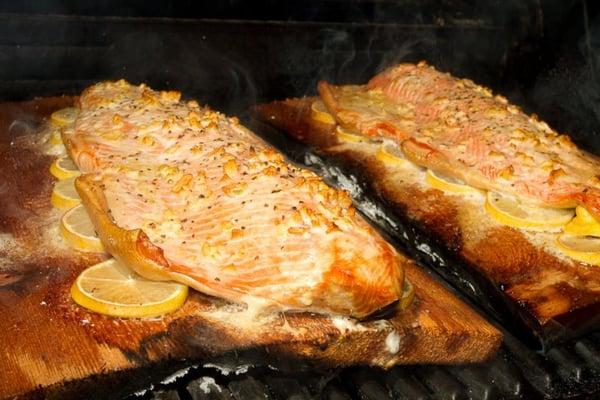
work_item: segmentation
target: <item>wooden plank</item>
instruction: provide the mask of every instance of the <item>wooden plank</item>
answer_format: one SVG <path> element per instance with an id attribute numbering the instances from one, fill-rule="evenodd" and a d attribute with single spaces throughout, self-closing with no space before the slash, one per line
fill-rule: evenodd
<path id="1" fill-rule="evenodd" d="M 163 318 L 147 320 L 124 320 L 95 314 L 75 305 L 69 297 L 69 287 L 81 270 L 103 259 L 103 255 L 85 254 L 70 250 L 59 238 L 57 229 L 60 213 L 48 203 L 54 179 L 47 172 L 52 158 L 41 153 L 33 140 L 49 112 L 73 102 L 71 98 L 55 98 L 24 103 L 0 104 L 0 292 L 0 372 L 0 397 L 60 395 L 67 387 L 71 396 L 81 395 L 79 382 L 106 383 L 116 380 L 120 373 L 138 377 L 143 369 L 147 378 L 158 375 L 160 366 L 174 365 L 186 359 L 204 359 L 242 349 L 265 349 L 273 357 L 293 357 L 327 366 L 340 366 L 360 363 L 388 367 L 397 363 L 460 363 L 486 360 L 495 352 L 502 340 L 499 332 L 424 272 L 412 265 L 407 268 L 407 276 L 416 288 L 416 300 L 406 312 L 393 315 L 387 319 L 358 324 L 348 318 L 334 318 L 299 313 L 257 318 L 238 306 L 194 292 L 180 310 Z M 99 387 L 96 395 L 110 396 Z"/>
<path id="2" fill-rule="evenodd" d="M 439 249 L 445 263 L 436 262 L 434 267 L 449 280 L 489 308 L 491 313 L 503 315 L 506 323 L 517 335 L 535 339 L 545 345 L 582 334 L 600 325 L 600 268 L 558 256 L 559 252 L 550 250 L 550 246 L 543 247 L 519 230 L 495 223 L 489 218 L 482 205 L 425 185 L 423 179 L 407 170 L 379 161 L 376 155 L 380 145 L 365 145 L 340 142 L 334 132 L 334 126 L 315 121 L 311 116 L 310 106 L 316 98 L 298 98 L 262 105 L 256 108 L 257 116 L 268 123 L 283 130 L 293 137 L 315 148 L 319 152 L 343 162 L 350 171 L 360 171 L 363 179 L 369 183 L 372 194 L 384 199 L 399 221 L 426 236 L 432 245 Z"/>

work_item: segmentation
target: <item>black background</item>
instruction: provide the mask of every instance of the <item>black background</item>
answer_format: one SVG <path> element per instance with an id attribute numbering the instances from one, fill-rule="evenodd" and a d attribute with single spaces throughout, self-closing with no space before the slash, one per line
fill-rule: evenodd
<path id="1" fill-rule="evenodd" d="M 136 82 L 145 82 L 156 88 L 172 88 L 228 113 L 240 113 L 253 104 L 280 98 L 314 94 L 317 79 L 326 79 L 339 83 L 362 83 L 379 70 L 396 62 L 426 60 L 438 68 L 489 86 L 531 112 L 535 112 L 557 129 L 573 135 L 579 143 L 600 154 L 600 20 L 598 16 L 600 2 L 576 0 L 449 0 L 279 1 L 271 0 L 208 2 L 199 1 L 155 2 L 128 0 L 74 1 L 40 0 L 36 1 L 0 1 L 0 100 L 20 100 L 44 95 L 74 94 L 97 80 L 123 78 Z"/>

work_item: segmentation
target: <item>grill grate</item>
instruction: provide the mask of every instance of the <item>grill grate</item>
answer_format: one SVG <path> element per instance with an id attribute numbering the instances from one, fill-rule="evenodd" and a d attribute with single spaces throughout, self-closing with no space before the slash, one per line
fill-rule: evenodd
<path id="1" fill-rule="evenodd" d="M 316 399 L 423 399 L 529 399 L 533 398 L 560 399 L 568 398 L 575 399 L 591 398 L 600 392 L 600 332 L 589 335 L 582 339 L 553 348 L 544 355 L 531 350 L 505 331 L 505 343 L 495 358 L 485 364 L 461 366 L 398 366 L 388 371 L 372 368 L 358 367 L 326 371 L 316 371 L 305 365 L 299 368 L 281 367 L 265 364 L 270 360 L 249 354 L 233 355 L 207 364 L 198 364 L 165 378 L 163 382 L 129 397 L 127 400 L 159 399 L 163 400 L 232 399 Z"/>

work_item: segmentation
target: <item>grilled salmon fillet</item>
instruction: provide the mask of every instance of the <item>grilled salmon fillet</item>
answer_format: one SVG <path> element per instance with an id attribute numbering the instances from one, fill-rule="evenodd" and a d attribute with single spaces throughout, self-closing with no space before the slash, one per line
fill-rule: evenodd
<path id="1" fill-rule="evenodd" d="M 399 301 L 405 286 L 403 264 L 408 261 L 397 252 L 355 212 L 347 193 L 328 187 L 314 173 L 291 164 L 235 120 L 200 106 L 195 101 L 183 102 L 178 92 L 160 92 L 120 81 L 99 83 L 84 91 L 78 100 L 78 115 L 74 123 L 63 130 L 63 139 L 73 160 L 85 174 L 76 180 L 76 187 L 108 252 L 150 279 L 170 279 L 182 282 L 204 293 L 233 301 L 277 309 L 341 314 L 362 318 Z"/>
<path id="2" fill-rule="evenodd" d="M 577 148 L 567 136 L 560 135 L 534 116 L 528 116 L 501 96 L 493 96 L 489 90 L 465 79 L 459 79 L 438 71 L 422 62 L 418 64 L 400 64 L 384 71 L 362 86 L 337 86 L 321 81 L 318 86 L 319 93 L 328 110 L 344 128 L 372 138 L 389 139 L 397 144 L 405 156 L 414 163 L 463 181 L 473 186 L 515 196 L 531 204 L 562 208 L 582 206 L 600 220 L 600 162 L 598 158 Z"/>

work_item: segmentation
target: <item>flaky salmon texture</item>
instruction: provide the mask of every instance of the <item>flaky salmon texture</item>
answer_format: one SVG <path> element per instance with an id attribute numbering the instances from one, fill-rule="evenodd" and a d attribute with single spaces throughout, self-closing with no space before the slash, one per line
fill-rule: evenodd
<path id="1" fill-rule="evenodd" d="M 319 82 L 319 93 L 329 111 L 344 128 L 374 138 L 388 138 L 397 143 L 406 157 L 414 163 L 462 180 L 472 186 L 516 196 L 530 203 L 549 207 L 568 208 L 581 205 L 600 220 L 600 162 L 598 158 L 577 148 L 567 136 L 558 134 L 534 116 L 529 116 L 500 96 L 494 96 L 491 91 L 470 81 L 442 73 L 423 62 L 418 64 L 401 64 L 388 69 L 374 77 L 364 86 L 337 86 L 324 82 Z"/>
<path id="2" fill-rule="evenodd" d="M 327 186 L 314 173 L 291 164 L 234 119 L 200 106 L 195 101 L 181 102 L 179 92 L 160 92 L 120 81 L 99 83 L 84 91 L 78 101 L 78 117 L 73 125 L 64 129 L 62 135 L 70 154 L 84 174 L 76 181 L 76 186 L 106 249 L 142 275 L 152 279 L 173 279 L 184 283 L 204 293 L 241 303 L 258 303 L 270 309 L 340 314 L 362 318 L 399 301 L 405 286 L 403 264 L 407 261 L 387 243 L 356 213 L 347 194 Z"/>

